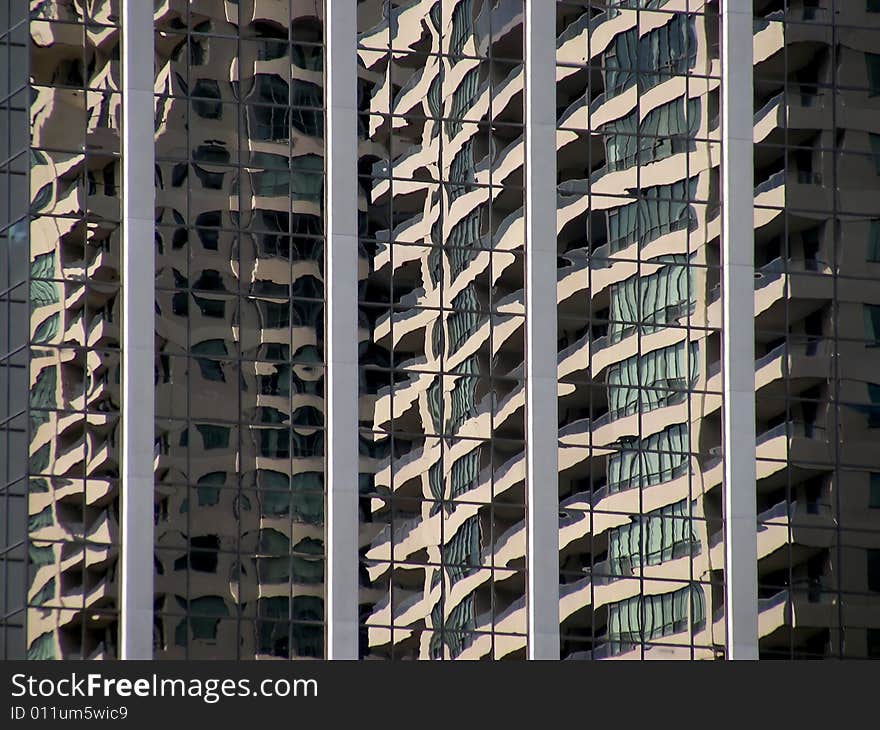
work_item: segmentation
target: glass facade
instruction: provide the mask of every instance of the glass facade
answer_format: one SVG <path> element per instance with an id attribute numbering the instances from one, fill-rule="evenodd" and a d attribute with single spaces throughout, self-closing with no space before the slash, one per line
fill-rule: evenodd
<path id="1" fill-rule="evenodd" d="M 766 657 L 877 657 L 880 632 L 880 565 L 877 561 L 880 517 L 872 497 L 878 477 L 876 351 L 874 312 L 879 299 L 874 246 L 880 184 L 876 140 L 880 139 L 877 66 L 880 48 L 880 9 L 875 2 L 765 2 L 754 2 L 755 102 L 755 297 L 759 618 L 760 654 Z"/>
<path id="2" fill-rule="evenodd" d="M 726 245 L 722 159 L 726 103 L 753 112 L 757 650 L 761 659 L 880 657 L 880 376 L 876 375 L 880 325 L 880 3 L 875 0 L 753 0 L 753 99 L 723 99 L 722 44 L 726 4 L 710 0 L 353 0 L 356 28 L 330 30 L 336 0 L 156 0 L 152 32 L 155 223 L 155 309 L 138 322 L 155 332 L 153 460 L 153 655 L 159 659 L 327 658 L 334 551 L 327 527 L 334 490 L 356 490 L 358 585 L 358 617 L 356 654 L 363 659 L 523 659 L 530 655 L 529 616 L 530 554 L 530 428 L 558 429 L 558 635 L 562 659 L 715 659 L 728 657 L 725 608 L 732 599 L 725 552 L 725 355 L 724 269 Z M 125 610 L 120 591 L 122 461 L 123 226 L 123 0 L 9 0 L 0 9 L 0 658 L 116 658 Z M 334 387 L 325 278 L 338 244 L 325 184 L 342 158 L 331 136 L 333 69 L 326 63 L 328 35 L 351 30 L 355 128 L 349 169 L 356 182 L 357 396 L 357 485 L 327 483 Z M 527 137 L 529 1 L 555 12 L 556 181 L 540 192 L 556 202 L 556 352 L 529 352 L 531 316 Z M 558 423 L 528 425 L 529 363 L 556 356 Z"/>
<path id="3" fill-rule="evenodd" d="M 116 657 L 118 610 L 117 602 L 120 338 L 120 109 L 121 105 L 120 28 L 116 2 L 29 3 L 4 3 L 2 19 L 3 129 L 2 216 L 2 347 L 2 358 L 3 517 L 2 544 L 3 656 L 38 659 Z"/>
<path id="4" fill-rule="evenodd" d="M 359 301 L 361 497 L 361 656 L 371 658 L 432 659 L 524 657 L 526 645 L 525 603 L 524 304 L 523 156 L 524 141 L 523 0 L 453 0 L 409 2 L 370 0 L 358 3 L 359 253 Z"/>
<path id="5" fill-rule="evenodd" d="M 718 3 L 672 1 L 666 2 L 561 2 L 557 4 L 558 295 L 560 518 L 560 636 L 562 658 L 712 658 L 723 654 L 723 550 L 721 514 L 720 243 L 719 176 L 721 133 L 719 121 L 720 68 Z"/>
<path id="6" fill-rule="evenodd" d="M 155 13 L 156 288 L 155 601 L 154 649 L 156 658 L 321 658 L 324 654 L 324 385 L 324 127 L 323 12 L 300 2 L 204 2 L 165 2 Z"/>

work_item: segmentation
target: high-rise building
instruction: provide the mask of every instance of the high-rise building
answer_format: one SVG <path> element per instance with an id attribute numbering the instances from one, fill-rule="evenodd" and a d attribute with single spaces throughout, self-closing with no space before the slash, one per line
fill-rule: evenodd
<path id="1" fill-rule="evenodd" d="M 880 312 L 880 2 L 872 0 L 10 0 L 0 16 L 0 658 L 568 659 L 860 658 L 880 656 Z"/>

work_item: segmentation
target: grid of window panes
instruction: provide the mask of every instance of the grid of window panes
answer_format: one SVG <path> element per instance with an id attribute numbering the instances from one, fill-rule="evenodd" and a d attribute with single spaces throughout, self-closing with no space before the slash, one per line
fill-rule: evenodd
<path id="1" fill-rule="evenodd" d="M 720 220 L 718 198 L 720 152 L 719 3 L 699 0 L 627 0 L 604 2 L 562 0 L 557 3 L 558 323 L 560 518 L 560 628 L 562 658 L 713 658 L 723 653 L 723 544 L 721 530 Z"/>
<path id="2" fill-rule="evenodd" d="M 878 253 L 880 225 L 880 5 L 870 0 L 805 0 L 800 2 L 754 1 L 755 94 L 755 284 L 758 542 L 760 653 L 765 658 L 880 657 L 880 457 L 877 450 L 880 407 Z"/>
<path id="3" fill-rule="evenodd" d="M 155 18 L 156 80 L 156 332 L 155 655 L 164 658 L 319 658 L 324 656 L 325 537 L 324 528 L 324 91 L 323 4 L 260 0 L 222 3 L 205 1 L 164 3 Z"/>
<path id="4" fill-rule="evenodd" d="M 524 322 L 523 279 L 523 0 L 364 0 L 358 3 L 360 281 L 359 294 L 360 348 L 361 540 L 361 657 L 405 659 L 523 658 L 526 651 L 525 589 Z"/>
<path id="5" fill-rule="evenodd" d="M 27 529 L 27 478 L 28 268 L 27 175 L 30 164 L 29 159 L 27 84 L 27 8 L 19 6 L 0 9 L 0 456 L 0 554 L 0 658 L 23 658 L 27 649 L 25 632 Z"/>
<path id="6" fill-rule="evenodd" d="M 2 351 L 14 353 L 4 361 L 0 400 L 13 418 L 4 427 L 4 479 L 3 530 L 2 586 L 5 639 L 1 654 L 9 658 L 110 658 L 116 655 L 119 443 L 119 258 L 120 242 L 119 151 L 120 83 L 118 7 L 114 1 L 74 3 L 6 3 L 0 13 L 5 28 L 12 28 L 1 44 L 4 81 L 4 121 L 4 172 L 3 295 Z"/>

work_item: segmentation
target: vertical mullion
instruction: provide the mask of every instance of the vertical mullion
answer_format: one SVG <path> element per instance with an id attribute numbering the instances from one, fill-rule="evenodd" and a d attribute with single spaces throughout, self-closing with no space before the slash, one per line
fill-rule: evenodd
<path id="1" fill-rule="evenodd" d="M 326 490 L 327 498 L 326 529 L 327 572 L 326 596 L 327 659 L 358 659 L 358 460 L 358 388 L 357 267 L 358 263 L 357 152 L 356 0 L 328 0 L 325 4 L 325 59 L 326 113 L 325 136 L 326 195 L 325 206 L 327 243 L 326 248 L 326 398 L 327 420 Z"/>
<path id="2" fill-rule="evenodd" d="M 527 555 L 528 577 L 527 610 L 529 659 L 559 659 L 559 585 L 558 490 L 557 337 L 556 144 L 555 9 L 535 0 L 525 2 L 526 20 L 525 64 L 526 280 L 526 358 Z"/>
<path id="3" fill-rule="evenodd" d="M 722 19 L 722 260 L 723 325 L 722 340 L 725 575 L 725 614 L 727 659 L 758 659 L 757 625 L 756 452 L 754 355 L 755 349 L 754 300 L 753 123 L 753 20 L 751 0 L 724 0 Z"/>
<path id="4" fill-rule="evenodd" d="M 154 376 L 154 249 L 153 44 L 153 4 L 142 0 L 123 0 L 122 47 L 122 148 L 123 164 L 122 199 L 122 403 L 120 657 L 124 659 L 152 659 L 153 631 L 153 538 Z"/>

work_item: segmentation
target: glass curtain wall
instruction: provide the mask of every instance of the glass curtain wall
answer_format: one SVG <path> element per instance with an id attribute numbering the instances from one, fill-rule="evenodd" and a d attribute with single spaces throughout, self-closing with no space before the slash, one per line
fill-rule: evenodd
<path id="1" fill-rule="evenodd" d="M 523 0 L 361 0 L 358 5 L 360 283 L 359 287 L 361 496 L 360 505 L 361 655 L 366 658 L 407 659 L 525 658 L 526 642 L 524 393 L 523 58 Z"/>
<path id="2" fill-rule="evenodd" d="M 157 4 L 155 19 L 156 270 L 155 651 L 156 658 L 319 658 L 324 656 L 325 497 L 324 464 L 324 60 L 323 4 L 267 0 L 230 2 L 168 0 Z"/>
<path id="3" fill-rule="evenodd" d="M 755 93 L 755 296 L 759 619 L 760 653 L 763 658 L 863 658 L 880 656 L 880 539 L 878 429 L 878 356 L 874 314 L 880 299 L 875 242 L 878 216 L 880 115 L 880 79 L 877 75 L 880 43 L 880 5 L 871 1 L 823 0 L 776 2 L 754 0 Z"/>
<path id="4" fill-rule="evenodd" d="M 0 87 L 3 145 L 0 153 L 2 262 L 0 266 L 0 433 L 3 450 L 0 546 L 0 592 L 3 604 L 1 657 L 39 659 L 115 658 L 117 641 L 120 312 L 120 178 L 119 133 L 121 98 L 119 3 L 101 0 L 81 3 L 7 2 L 0 11 Z"/>
<path id="5" fill-rule="evenodd" d="M 690 0 L 593 1 L 557 2 L 558 293 L 560 618 L 561 656 L 567 659 L 624 658 L 713 658 L 723 655 L 723 549 L 721 516 L 720 237 L 719 193 L 720 129 L 719 3 Z"/>

